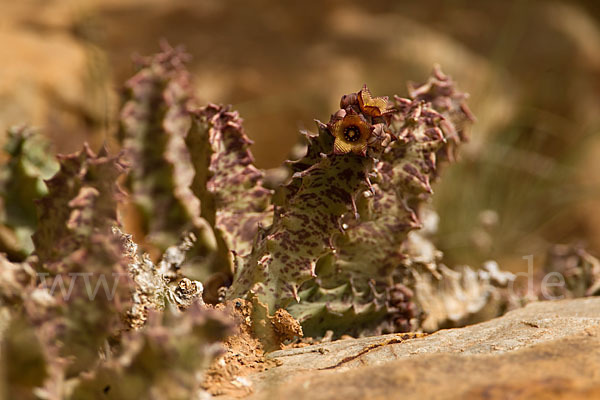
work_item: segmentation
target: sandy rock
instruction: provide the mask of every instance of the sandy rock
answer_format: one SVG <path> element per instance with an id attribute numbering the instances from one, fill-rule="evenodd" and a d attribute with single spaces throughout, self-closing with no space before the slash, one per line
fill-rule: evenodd
<path id="1" fill-rule="evenodd" d="M 442 330 L 426 337 L 406 340 L 407 336 L 402 334 L 346 340 L 274 352 L 267 356 L 277 361 L 280 366 L 250 377 L 256 389 L 252 399 L 274 398 L 297 399 L 368 399 L 401 398 L 405 399 L 442 398 L 592 398 L 600 395 L 600 298 L 588 298 L 575 300 L 534 303 L 493 320 L 459 329 Z"/>

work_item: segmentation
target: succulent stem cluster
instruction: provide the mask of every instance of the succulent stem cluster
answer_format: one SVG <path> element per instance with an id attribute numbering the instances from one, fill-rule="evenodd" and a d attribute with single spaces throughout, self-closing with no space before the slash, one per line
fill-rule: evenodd
<path id="1" fill-rule="evenodd" d="M 50 149 L 50 143 L 41 135 L 26 127 L 22 126 L 9 129 L 4 149 L 10 160 L 0 168 L 0 194 L 2 201 L 2 206 L 0 210 L 0 252 L 7 254 L 13 260 L 23 261 L 33 250 L 33 244 L 31 236 L 35 230 L 37 221 L 36 209 L 33 199 L 40 198 L 47 194 L 47 188 L 43 181 L 57 172 L 58 166 Z"/>
<path id="2" fill-rule="evenodd" d="M 17 398 L 32 398 L 34 392 L 40 398 L 54 399 L 73 398 L 99 398 L 110 390 L 116 398 L 129 399 L 154 397 L 167 398 L 190 396 L 200 390 L 196 372 L 206 368 L 219 349 L 210 344 L 223 336 L 230 325 L 223 316 L 201 307 L 201 285 L 184 278 L 178 280 L 176 266 L 181 264 L 182 251 L 190 245 L 183 243 L 184 249 L 173 248 L 156 267 L 147 257 L 138 257 L 135 246 L 128 236 L 113 233 L 118 222 L 117 207 L 125 198 L 117 183 L 118 177 L 126 171 L 121 156 L 109 156 L 105 148 L 97 155 L 86 145 L 81 152 L 59 157 L 60 171 L 45 183 L 48 192 L 38 203 L 40 217 L 33 237 L 34 253 L 26 262 L 15 264 L 1 257 L 0 292 L 0 338 L 2 342 L 2 367 L 11 371 L 8 377 L 2 376 L 4 390 Z M 150 371 L 157 380 L 149 386 L 146 382 Z M 203 326 L 212 325 L 213 332 L 203 332 Z M 186 313 L 178 313 L 175 308 L 187 309 Z"/>
<path id="3" fill-rule="evenodd" d="M 466 129 L 472 117 L 464 102 L 467 96 L 456 90 L 452 81 L 437 69 L 426 84 L 411 88 L 411 98 L 395 97 L 393 101 L 380 97 L 374 97 L 365 85 L 359 92 L 342 96 L 340 107 L 326 125 L 317 121 L 318 135 L 307 135 L 308 147 L 304 157 L 289 164 L 292 176 L 274 195 L 275 210 L 272 225 L 259 232 L 251 253 L 238 261 L 229 297 L 256 296 L 271 312 L 284 307 L 302 323 L 305 334 L 322 335 L 328 329 L 338 334 L 407 330 L 421 328 L 424 322 L 435 328 L 450 316 L 446 314 L 431 316 L 426 309 L 429 292 L 437 295 L 438 290 L 416 292 L 421 274 L 436 278 L 429 285 L 442 278 L 439 252 L 417 231 L 422 228 L 421 215 L 427 211 L 424 206 L 432 193 L 431 183 L 438 177 L 439 161 L 454 160 L 457 146 L 467 137 Z M 464 309 L 459 318 L 464 318 L 471 302 L 479 302 L 490 293 L 482 289 L 477 298 L 464 297 Z M 433 249 L 434 256 L 425 263 L 418 253 Z M 423 242 L 417 244 L 411 233 Z M 473 283 L 486 286 L 488 281 Z"/>
<path id="4" fill-rule="evenodd" d="M 33 231 L 33 252 L 28 252 L 26 243 L 10 257 L 16 261 L 23 254 L 30 255 L 25 262 L 15 263 L 0 255 L 0 397 L 57 399 L 104 398 L 134 399 L 145 398 L 194 398 L 202 395 L 201 374 L 221 351 L 217 343 L 229 333 L 232 322 L 220 312 L 206 308 L 202 300 L 202 284 L 182 276 L 180 268 L 195 239 L 193 234 L 188 235 L 181 244 L 168 247 L 160 261 L 155 265 L 147 255 L 140 255 L 130 236 L 120 232 L 118 212 L 126 197 L 118 183 L 127 170 L 124 155 L 111 156 L 104 147 L 97 155 L 86 144 L 79 153 L 58 156 L 59 171 L 49 180 L 44 172 L 56 168 L 52 156 L 40 157 L 46 146 L 40 136 L 26 130 L 15 130 L 8 147 L 11 158 L 3 168 L 4 187 L 21 189 L 3 197 L 5 210 L 37 208 L 37 218 L 32 223 L 23 218 L 20 223 Z M 180 200 L 187 195 L 186 190 L 174 190 L 168 194 Z M 3 221 L 8 228 L 19 227 L 8 218 Z M 154 117 L 154 103 L 144 118 Z M 156 201 L 164 205 L 164 197 L 155 196 Z M 20 195 L 29 190 L 30 198 Z M 174 132 L 174 117 L 169 126 Z M 171 150 L 176 147 L 171 139 Z"/>
<path id="5" fill-rule="evenodd" d="M 204 299 L 209 302 L 244 297 L 265 308 L 270 316 L 284 308 L 302 323 L 306 334 L 319 336 L 332 329 L 336 334 L 425 329 L 435 329 L 449 321 L 462 321 L 485 305 L 497 287 L 485 275 L 457 273 L 441 265 L 441 256 L 428 239 L 421 220 L 432 211 L 426 208 L 442 161 L 454 161 L 458 146 L 465 141 L 472 117 L 465 103 L 466 95 L 456 89 L 454 83 L 437 68 L 426 84 L 409 86 L 409 98 L 375 97 L 365 85 L 360 91 L 343 96 L 339 108 L 326 124 L 317 121 L 317 134 L 306 133 L 307 151 L 300 159 L 288 162 L 289 178 L 273 192 L 263 187 L 264 173 L 253 166 L 249 140 L 243 130 L 238 114 L 216 104 L 201 108 L 195 107 L 181 53 L 172 49 L 146 60 L 137 74 L 127 82 L 129 94 L 122 113 L 121 136 L 126 154 L 134 167 L 127 184 L 135 202 L 144 212 L 148 236 L 168 238 L 161 246 L 173 245 L 184 229 L 191 229 L 201 239 L 197 242 L 200 274 L 206 276 Z M 445 296 L 462 298 L 452 310 L 447 310 L 436 300 Z"/>
<path id="6" fill-rule="evenodd" d="M 47 154 L 44 140 L 24 128 L 11 131 L 7 149 L 10 159 L 2 168 L 0 177 L 3 211 L 0 215 L 0 245 L 9 258 L 0 255 L 0 390 L 21 398 L 101 398 L 111 390 L 115 399 L 200 397 L 200 373 L 219 351 L 215 344 L 229 332 L 230 322 L 204 304 L 245 298 L 252 307 L 255 327 L 280 326 L 270 337 L 341 335 L 438 329 L 497 316 L 515 303 L 505 290 L 515 279 L 490 262 L 480 270 L 447 267 L 430 239 L 435 232 L 436 216 L 429 203 L 442 162 L 454 161 L 473 119 L 466 105 L 466 95 L 457 90 L 452 80 L 436 68 L 426 84 L 409 86 L 409 98 L 374 97 L 367 87 L 342 97 L 339 108 L 326 124 L 317 120 L 317 133 L 305 133 L 306 153 L 286 165 L 290 176 L 273 191 L 262 185 L 266 175 L 255 166 L 239 114 L 226 107 L 210 104 L 202 108 L 195 106 L 182 51 L 168 47 L 162 52 L 141 62 L 139 71 L 127 82 L 119 132 L 123 153 L 112 157 L 104 147 L 97 155 L 86 145 L 79 153 L 58 156 L 58 164 Z M 570 277 L 565 294 L 594 295 L 600 286 L 600 262 L 581 249 L 556 248 L 547 267 Z M 163 254 L 157 264 L 146 254 L 140 254 L 131 236 L 122 232 L 119 215 L 127 196 L 118 183 L 123 176 L 139 218 L 138 237 L 144 245 Z M 182 269 L 188 251 L 194 256 L 195 273 L 206 278 L 205 285 L 184 276 Z"/>

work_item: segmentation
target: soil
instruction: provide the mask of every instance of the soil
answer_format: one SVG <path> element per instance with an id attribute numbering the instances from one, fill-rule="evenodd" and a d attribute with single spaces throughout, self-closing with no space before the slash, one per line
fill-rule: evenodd
<path id="1" fill-rule="evenodd" d="M 268 352 L 274 349 L 286 350 L 303 348 L 309 346 L 331 343 L 331 334 L 319 339 L 302 337 L 302 329 L 300 323 L 286 311 L 282 309 L 277 310 L 272 317 L 262 318 L 268 322 L 268 335 L 263 335 L 262 341 L 257 338 L 256 329 L 261 329 L 264 333 L 264 326 L 258 327 L 253 325 L 252 313 L 264 311 L 262 303 L 257 310 L 252 302 L 241 299 L 236 299 L 210 307 L 224 311 L 236 321 L 236 331 L 223 342 L 225 353 L 216 359 L 206 373 L 202 388 L 212 395 L 227 398 L 244 398 L 254 393 L 254 385 L 250 377 L 260 375 L 270 369 L 283 364 L 279 359 L 265 356 Z M 425 337 L 423 333 L 403 333 L 391 340 L 366 346 L 359 356 L 378 347 L 411 339 Z M 333 369 L 350 361 L 356 357 L 341 360 Z M 346 335 L 339 340 L 356 340 L 350 336 Z"/>
<path id="2" fill-rule="evenodd" d="M 251 316 L 255 309 L 251 302 L 241 299 L 236 299 L 214 306 L 215 309 L 223 310 L 235 320 L 237 325 L 236 332 L 224 341 L 225 353 L 220 357 L 216 359 L 206 373 L 202 388 L 215 396 L 224 396 L 230 398 L 241 398 L 253 393 L 252 383 L 244 377 L 259 373 L 281 364 L 278 360 L 265 358 L 265 344 L 255 337 Z M 269 319 L 272 336 L 276 341 L 275 345 L 282 349 L 293 347 L 302 333 L 301 325 L 286 311 L 281 309 L 276 311 L 273 317 Z M 270 342 L 267 346 L 273 345 Z"/>

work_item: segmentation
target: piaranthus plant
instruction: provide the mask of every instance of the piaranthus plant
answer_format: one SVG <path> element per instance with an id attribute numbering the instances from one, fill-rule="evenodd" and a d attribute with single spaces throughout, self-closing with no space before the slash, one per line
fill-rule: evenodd
<path id="1" fill-rule="evenodd" d="M 129 176 L 134 201 L 164 223 L 145 225 L 176 238 L 185 227 L 193 229 L 200 238 L 198 273 L 206 278 L 204 299 L 213 302 L 243 297 L 266 309 L 256 315 L 271 315 L 283 308 L 302 323 L 306 335 L 319 336 L 332 329 L 336 335 L 436 328 L 476 320 L 482 311 L 487 316 L 502 312 L 508 302 L 499 286 L 506 285 L 506 279 L 493 279 L 497 275 L 465 268 L 454 271 L 441 264 L 441 254 L 428 239 L 434 229 L 423 221 L 437 218 L 428 203 L 442 162 L 455 160 L 459 146 L 466 140 L 472 117 L 465 103 L 467 96 L 456 89 L 454 82 L 437 68 L 424 85 L 409 85 L 409 98 L 374 96 L 366 86 L 341 98 L 340 106 L 327 123 L 317 122 L 317 133 L 304 132 L 307 150 L 303 156 L 286 164 L 289 178 L 272 192 L 263 185 L 265 173 L 254 166 L 249 141 L 238 114 L 223 106 L 212 105 L 195 107 L 182 54 L 172 48 L 145 60 L 136 76 L 128 81 L 129 96 L 122 114 L 123 146 L 133 165 L 145 166 Z"/>
<path id="2" fill-rule="evenodd" d="M 272 224 L 259 232 L 251 253 L 238 259 L 229 297 L 252 296 L 271 311 L 284 307 L 302 323 L 306 334 L 321 335 L 328 329 L 337 334 L 350 333 L 358 334 L 417 329 L 424 326 L 437 327 L 448 319 L 463 319 L 483 308 L 493 286 L 489 280 L 474 273 L 470 282 L 462 282 L 465 278 L 460 273 L 455 277 L 443 273 L 439 254 L 421 232 L 423 214 L 431 213 L 426 204 L 433 191 L 431 185 L 438 176 L 440 161 L 454 160 L 458 145 L 466 139 L 468 125 L 473 119 L 465 103 L 466 95 L 456 90 L 452 81 L 437 69 L 426 84 L 411 88 L 411 98 L 374 97 L 365 85 L 359 92 L 342 96 L 339 110 L 334 113 L 327 124 L 317 122 L 318 134 L 307 134 L 308 147 L 304 157 L 290 163 L 291 178 L 276 191 Z M 430 313 L 428 296 L 443 296 L 445 280 L 454 280 L 449 286 L 461 292 L 463 307 L 459 315 L 450 315 L 440 310 Z M 466 296 L 465 283 L 477 285 L 481 290 Z"/>
<path id="3" fill-rule="evenodd" d="M 296 318 L 306 336 L 321 337 L 331 331 L 334 336 L 436 329 L 479 321 L 499 315 L 522 300 L 507 290 L 515 278 L 489 263 L 480 269 L 444 266 L 441 253 L 432 243 L 437 217 L 429 202 L 443 163 L 455 161 L 473 118 L 466 105 L 467 96 L 438 67 L 423 85 L 409 85 L 408 97 L 377 97 L 366 87 L 344 96 L 326 124 L 317 120 L 315 133 L 304 132 L 305 153 L 286 163 L 287 177 L 278 185 L 265 185 L 265 172 L 256 168 L 240 116 L 229 107 L 211 104 L 198 108 L 192 92 L 183 52 L 169 47 L 159 54 L 142 60 L 137 73 L 126 83 L 119 132 L 123 153 L 112 157 L 105 148 L 98 155 L 86 146 L 80 153 L 59 157 L 58 165 L 41 150 L 44 141 L 22 130 L 15 132 L 9 149 L 10 160 L 3 169 L 3 197 L 5 210 L 18 208 L 25 192 L 39 198 L 37 222 L 29 201 L 24 223 L 3 218 L 3 232 L 34 231 L 33 241 L 12 241 L 11 260 L 1 259 L 0 325 L 11 327 L 0 333 L 0 339 L 17 350 L 8 353 L 15 364 L 26 362 L 18 332 L 35 342 L 30 355 L 45 362 L 35 380 L 22 383 L 23 388 L 37 387 L 57 396 L 94 391 L 108 379 L 135 378 L 147 368 L 131 361 L 144 358 L 143 349 L 151 349 L 151 360 L 160 360 L 164 354 L 192 354 L 191 358 L 172 365 L 183 383 L 176 393 L 197 393 L 195 376 L 216 353 L 201 327 L 209 323 L 218 325 L 218 337 L 225 334 L 228 325 L 218 314 L 208 313 L 202 300 L 213 303 L 243 298 L 252 302 L 256 327 L 265 320 Z M 585 279 L 569 284 L 579 295 L 598 292 L 598 263 L 586 253 L 574 252 L 577 262 L 554 263 L 554 267 Z M 86 277 L 103 275 L 123 277 L 113 296 L 89 303 Z M 158 263 L 139 253 L 131 235 L 125 234 L 118 214 L 137 209 L 140 244 L 164 254 Z M 50 289 L 54 279 L 73 286 L 72 296 L 67 299 Z M 167 394 L 171 387 L 136 387 L 132 399 L 147 389 Z M 113 386 L 125 398 L 129 385 Z M 190 332 L 198 333 L 189 342 L 178 340 Z M 129 198 L 118 184 L 122 174 Z M 59 172 L 51 179 L 47 179 L 59 164 Z M 68 388 L 52 382 L 71 382 Z M 7 191 L 21 184 L 23 191 Z M 164 368 L 154 362 L 148 368 Z"/>
<path id="4" fill-rule="evenodd" d="M 196 106 L 182 52 L 167 46 L 161 53 L 141 61 L 138 72 L 126 83 L 119 134 L 123 152 L 114 157 L 105 147 L 97 154 L 86 145 L 79 153 L 58 156 L 58 163 L 48 155 L 46 140 L 24 128 L 13 129 L 6 149 L 10 158 L 1 170 L 0 189 L 5 213 L 0 214 L 0 244 L 9 257 L 0 256 L 0 392 L 22 398 L 102 398 L 111 391 L 117 398 L 194 398 L 204 396 L 200 385 L 202 372 L 220 351 L 216 343 L 230 333 L 231 320 L 205 304 L 230 300 L 226 308 L 244 308 L 243 319 L 263 340 L 264 348 L 275 348 L 293 336 L 357 335 L 416 330 L 428 331 L 489 319 L 524 301 L 524 297 L 510 291 L 515 277 L 499 270 L 493 261 L 476 270 L 466 267 L 447 268 L 432 241 L 438 219 L 429 202 L 442 163 L 455 161 L 473 118 L 465 103 L 467 98 L 438 67 L 423 85 L 409 85 L 408 97 L 375 97 L 366 86 L 341 98 L 340 106 L 325 124 L 317 120 L 316 133 L 304 132 L 306 144 L 304 155 L 286 163 L 287 177 L 280 185 L 265 186 L 265 173 L 255 166 L 239 113 L 221 105 Z M 598 295 L 600 284 L 600 262 L 581 248 L 556 247 L 549 258 L 547 272 L 559 272 L 568 278 L 565 287 L 553 294 L 564 296 Z M 122 232 L 120 213 L 137 209 L 141 243 L 163 254 L 158 262 L 139 252 L 133 236 Z M 204 284 L 185 274 L 187 270 L 205 278 Z M 185 270 L 186 252 L 194 258 Z M 119 184 L 124 178 L 127 194 Z"/>

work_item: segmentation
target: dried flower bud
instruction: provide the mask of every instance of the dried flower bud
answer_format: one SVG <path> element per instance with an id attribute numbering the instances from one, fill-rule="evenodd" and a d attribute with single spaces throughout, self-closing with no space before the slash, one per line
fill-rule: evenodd
<path id="1" fill-rule="evenodd" d="M 354 106 L 359 104 L 358 95 L 357 93 L 350 93 L 352 94 L 343 95 L 340 102 L 340 107 L 341 109 L 345 109 L 349 107 Z"/>

